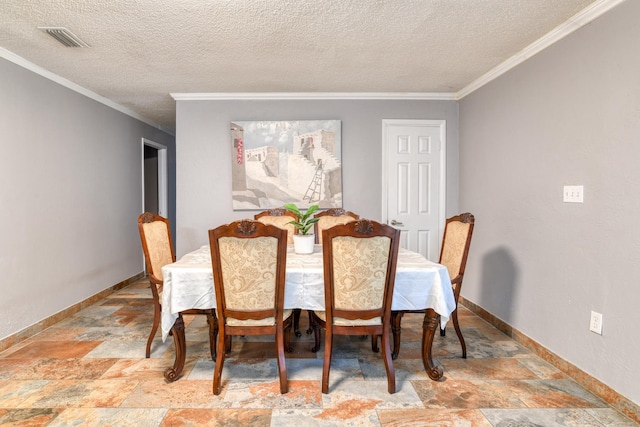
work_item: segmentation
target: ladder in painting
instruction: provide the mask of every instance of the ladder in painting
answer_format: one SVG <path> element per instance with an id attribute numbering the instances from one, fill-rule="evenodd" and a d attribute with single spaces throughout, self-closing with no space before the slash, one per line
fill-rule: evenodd
<path id="1" fill-rule="evenodd" d="M 319 159 L 318 164 L 313 177 L 309 186 L 304 195 L 303 200 L 307 199 L 311 202 L 313 202 L 317 196 L 318 202 L 320 199 L 320 194 L 322 179 L 322 161 Z"/>

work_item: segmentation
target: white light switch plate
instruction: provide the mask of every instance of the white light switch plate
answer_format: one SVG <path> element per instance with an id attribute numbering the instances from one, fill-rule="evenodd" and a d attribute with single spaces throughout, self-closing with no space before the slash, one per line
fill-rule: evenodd
<path id="1" fill-rule="evenodd" d="M 595 333 L 601 335 L 602 335 L 602 324 L 603 320 L 602 318 L 602 314 L 597 312 L 591 311 L 590 330 Z"/>
<path id="2" fill-rule="evenodd" d="M 568 185 L 564 186 L 563 197 L 563 202 L 572 203 L 584 203 L 584 189 L 582 185 L 576 186 L 578 185 Z"/>

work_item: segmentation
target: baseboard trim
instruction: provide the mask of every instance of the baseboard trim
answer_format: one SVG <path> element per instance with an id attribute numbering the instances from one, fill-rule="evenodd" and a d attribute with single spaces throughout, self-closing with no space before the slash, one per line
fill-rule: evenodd
<path id="1" fill-rule="evenodd" d="M 144 272 L 141 272 L 131 277 L 89 297 L 82 301 L 73 305 L 7 337 L 0 340 L 0 353 L 17 344 L 41 332 L 47 328 L 67 318 L 83 309 L 92 305 L 116 291 L 123 288 L 144 277 Z"/>
<path id="2" fill-rule="evenodd" d="M 533 351 L 540 357 L 557 368 L 580 384 L 580 385 L 606 402 L 614 408 L 638 423 L 640 423 L 640 407 L 608 386 L 592 376 L 581 370 L 574 365 L 563 359 L 540 344 L 474 303 L 460 296 L 459 303 L 481 318 L 489 323 L 525 347 Z"/>

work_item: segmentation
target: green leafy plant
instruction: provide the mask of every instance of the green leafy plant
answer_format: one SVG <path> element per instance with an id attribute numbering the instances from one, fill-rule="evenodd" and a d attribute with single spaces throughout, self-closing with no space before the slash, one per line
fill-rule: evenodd
<path id="1" fill-rule="evenodd" d="M 318 218 L 313 218 L 312 215 L 319 209 L 319 205 L 311 205 L 303 214 L 296 205 L 292 203 L 284 204 L 284 208 L 297 216 L 297 221 L 290 221 L 289 224 L 293 224 L 300 234 L 305 235 L 309 234 L 309 232 L 314 224 L 318 222 Z"/>

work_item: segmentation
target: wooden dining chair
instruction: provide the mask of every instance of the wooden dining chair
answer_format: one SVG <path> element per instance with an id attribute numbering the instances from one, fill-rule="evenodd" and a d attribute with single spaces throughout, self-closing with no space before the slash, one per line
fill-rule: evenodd
<path id="1" fill-rule="evenodd" d="M 319 220 L 314 224 L 315 244 L 322 244 L 322 234 L 324 230 L 336 225 L 340 225 L 357 220 L 359 216 L 353 212 L 347 211 L 341 208 L 331 208 L 327 210 L 319 212 L 313 216 Z M 312 313 L 309 311 L 309 323 L 311 324 Z M 311 333 L 311 329 L 307 329 L 307 333 Z"/>
<path id="2" fill-rule="evenodd" d="M 145 357 L 150 358 L 151 345 L 157 331 L 160 320 L 163 283 L 162 266 L 175 262 L 175 256 L 169 222 L 167 218 L 149 212 L 145 212 L 138 217 L 138 226 L 146 264 L 147 274 L 149 278 L 154 308 L 154 316 L 152 328 L 147 343 Z M 210 341 L 210 351 L 212 359 L 215 359 L 217 331 L 217 326 L 215 309 L 190 309 L 180 314 L 191 314 L 206 315 L 209 327 Z"/>
<path id="3" fill-rule="evenodd" d="M 467 261 L 475 220 L 474 216 L 469 213 L 464 213 L 447 219 L 445 227 L 439 261 L 440 264 L 444 265 L 447 269 L 452 282 L 453 292 L 456 304 L 456 308 L 451 314 L 455 331 L 462 347 L 462 359 L 467 357 L 465 342 L 459 326 L 457 311 L 458 301 L 461 289 Z M 394 348 L 393 353 L 394 359 L 398 356 L 400 348 L 401 334 L 401 324 L 402 316 L 407 313 L 424 313 L 426 310 L 417 310 L 413 311 L 394 311 L 392 314 L 392 326 L 394 342 Z M 445 329 L 441 329 L 441 336 L 445 336 Z"/>
<path id="4" fill-rule="evenodd" d="M 219 339 L 213 379 L 213 394 L 218 395 L 221 391 L 221 378 L 226 352 L 231 351 L 231 336 L 236 335 L 275 335 L 275 340 L 281 393 L 287 393 L 288 389 L 284 350 L 290 351 L 290 330 L 292 322 L 292 310 L 284 310 L 284 300 L 287 246 L 287 233 L 284 229 L 250 220 L 241 220 L 209 230 L 209 235 L 220 339 Z"/>
<path id="5" fill-rule="evenodd" d="M 273 209 L 269 209 L 254 215 L 254 219 L 263 223 L 277 226 L 278 227 L 287 230 L 287 244 L 293 244 L 293 236 L 296 231 L 294 224 L 288 224 L 292 221 L 297 220 L 297 216 L 293 213 L 283 208 L 275 208 Z"/>
<path id="6" fill-rule="evenodd" d="M 382 337 L 382 355 L 388 379 L 388 393 L 396 393 L 395 375 L 390 345 L 391 309 L 400 235 L 400 231 L 390 226 L 366 219 L 359 220 L 335 226 L 323 231 L 323 253 L 325 296 L 325 311 L 312 311 L 312 324 L 314 328 L 315 338 L 314 353 L 320 349 L 320 328 L 325 330 L 325 343 L 322 382 L 322 393 L 328 393 L 329 376 L 334 335 L 369 335 Z"/>
<path id="7" fill-rule="evenodd" d="M 359 215 L 341 208 L 331 208 L 327 210 L 322 211 L 314 215 L 314 218 L 318 218 L 318 222 L 314 226 L 314 232 L 316 236 L 316 244 L 322 244 L 322 235 L 323 231 L 336 225 L 339 225 L 354 221 L 359 219 Z"/>
<path id="8" fill-rule="evenodd" d="M 294 213 L 283 208 L 276 208 L 264 211 L 254 215 L 254 219 L 263 223 L 273 225 L 287 230 L 287 244 L 293 244 L 293 235 L 296 234 L 296 227 L 288 222 L 297 220 L 298 218 Z M 297 338 L 303 336 L 299 329 L 301 313 L 302 309 L 294 309 L 293 314 L 293 331 Z M 307 331 L 308 335 L 313 331 L 309 328 Z"/>

